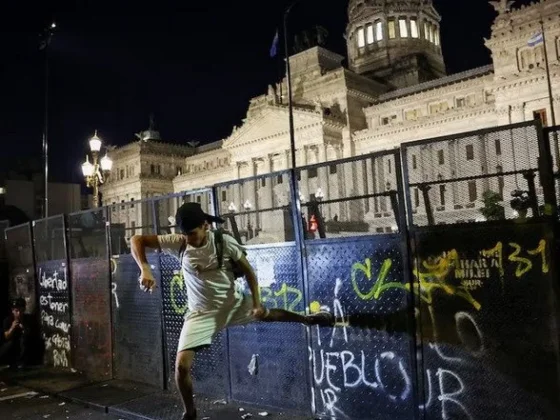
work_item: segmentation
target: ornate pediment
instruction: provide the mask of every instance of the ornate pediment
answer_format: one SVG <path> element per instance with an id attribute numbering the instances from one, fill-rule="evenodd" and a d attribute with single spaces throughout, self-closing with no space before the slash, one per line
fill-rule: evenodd
<path id="1" fill-rule="evenodd" d="M 289 135 L 289 115 L 287 106 L 277 105 L 269 105 L 257 115 L 245 121 L 243 126 L 234 130 L 230 137 L 225 140 L 222 148 L 229 149 L 252 145 L 259 143 L 263 143 L 271 139 L 285 137 Z M 301 129 L 305 129 L 315 124 L 320 124 L 323 119 L 322 115 L 314 110 L 294 109 L 294 124 L 296 132 Z"/>

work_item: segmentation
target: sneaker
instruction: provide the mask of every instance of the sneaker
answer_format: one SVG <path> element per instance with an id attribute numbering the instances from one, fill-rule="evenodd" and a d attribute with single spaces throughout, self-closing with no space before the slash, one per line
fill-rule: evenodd
<path id="1" fill-rule="evenodd" d="M 335 322 L 335 317 L 331 313 L 327 312 L 321 312 L 306 316 L 308 325 L 330 326 L 334 326 Z"/>

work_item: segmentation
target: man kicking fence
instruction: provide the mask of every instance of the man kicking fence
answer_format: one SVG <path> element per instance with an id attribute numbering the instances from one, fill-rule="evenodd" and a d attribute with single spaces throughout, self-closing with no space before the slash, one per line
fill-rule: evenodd
<path id="1" fill-rule="evenodd" d="M 211 223 L 225 223 L 223 219 L 205 213 L 199 203 L 186 203 L 179 208 L 176 215 L 176 225 L 181 234 L 155 235 L 134 235 L 131 240 L 131 252 L 141 271 L 139 280 L 142 291 L 151 292 L 156 288 L 156 282 L 146 258 L 146 248 L 158 249 L 176 257 L 180 261 L 187 292 L 188 308 L 178 344 L 175 372 L 176 383 L 183 401 L 185 411 L 183 420 L 193 420 L 197 418 L 193 397 L 193 388 L 191 370 L 195 353 L 199 350 L 210 345 L 214 336 L 223 329 L 232 325 L 243 325 L 254 321 L 277 322 L 293 322 L 308 325 L 332 326 L 335 320 L 330 313 L 321 313 L 310 315 L 301 315 L 280 309 L 267 309 L 262 306 L 258 283 L 253 269 L 245 257 L 245 250 L 233 237 L 221 230 L 211 231 Z M 246 277 L 252 296 L 247 296 L 236 290 L 235 279 L 242 276 Z"/>

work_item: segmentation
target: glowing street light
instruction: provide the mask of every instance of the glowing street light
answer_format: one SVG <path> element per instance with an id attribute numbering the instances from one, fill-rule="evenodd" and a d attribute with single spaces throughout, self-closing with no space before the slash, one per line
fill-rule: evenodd
<path id="1" fill-rule="evenodd" d="M 86 160 L 82 165 L 82 172 L 85 179 L 87 187 L 93 188 L 93 205 L 95 208 L 99 207 L 99 186 L 105 182 L 112 169 L 113 163 L 107 154 L 99 160 L 99 156 L 102 146 L 102 141 L 98 136 L 96 131 L 93 137 L 89 141 L 89 143 L 92 159 L 91 163 L 87 154 L 86 156 Z"/>

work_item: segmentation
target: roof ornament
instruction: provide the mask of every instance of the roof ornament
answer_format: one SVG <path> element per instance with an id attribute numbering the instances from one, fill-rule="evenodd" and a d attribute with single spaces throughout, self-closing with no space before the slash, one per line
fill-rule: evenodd
<path id="1" fill-rule="evenodd" d="M 499 0 L 497 1 L 489 1 L 489 4 L 493 6 L 496 11 L 500 15 L 504 14 L 511 11 L 511 6 L 516 2 L 512 0 Z"/>

